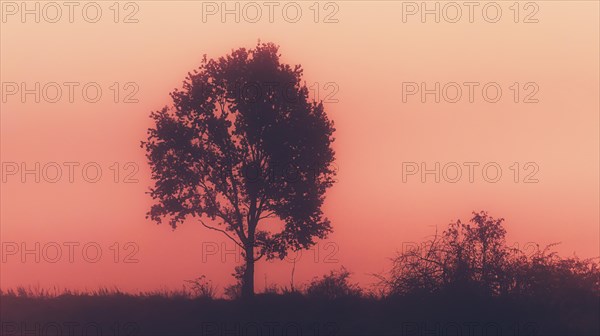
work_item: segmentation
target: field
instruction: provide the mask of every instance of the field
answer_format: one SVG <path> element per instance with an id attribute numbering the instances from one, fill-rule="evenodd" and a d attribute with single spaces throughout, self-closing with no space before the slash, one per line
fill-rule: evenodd
<path id="1" fill-rule="evenodd" d="M 585 300 L 553 302 L 543 299 L 503 299 L 448 296 L 440 295 L 424 297 L 370 298 L 349 297 L 330 300 L 311 298 L 299 293 L 257 295 L 252 302 L 193 298 L 177 293 L 150 293 L 135 295 L 124 294 L 117 291 L 101 291 L 96 293 L 82 294 L 41 295 L 33 296 L 17 292 L 4 293 L 0 298 L 1 334 L 6 336 L 29 335 L 276 335 L 488 335 L 599 335 L 600 297 L 589 297 Z"/>

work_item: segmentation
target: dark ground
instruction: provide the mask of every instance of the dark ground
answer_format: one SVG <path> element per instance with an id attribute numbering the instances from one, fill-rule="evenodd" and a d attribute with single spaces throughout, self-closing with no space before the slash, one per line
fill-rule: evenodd
<path id="1" fill-rule="evenodd" d="M 56 297 L 21 297 L 13 295 L 0 295 L 0 333 L 7 336 L 68 335 L 108 335 L 112 336 L 143 335 L 302 335 L 306 336 L 347 335 L 573 335 L 600 335 L 600 297 L 588 297 L 585 302 L 564 300 L 559 303 L 540 300 L 445 297 L 381 299 L 349 298 L 328 301 L 307 298 L 300 295 L 258 295 L 252 303 L 222 300 L 192 299 L 182 297 L 148 296 L 116 295 L 64 295 Z"/>

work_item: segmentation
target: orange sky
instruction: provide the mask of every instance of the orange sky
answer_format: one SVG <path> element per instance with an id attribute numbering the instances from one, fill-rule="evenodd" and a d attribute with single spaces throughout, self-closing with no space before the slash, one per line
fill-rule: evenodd
<path id="1" fill-rule="evenodd" d="M 29 285 L 95 289 L 99 286 L 117 286 L 126 290 L 180 288 L 184 280 L 204 274 L 221 286 L 230 283 L 236 256 L 225 251 L 234 245 L 191 221 L 174 232 L 166 225 L 158 226 L 143 217 L 152 202 L 144 193 L 152 183 L 140 144 L 150 123 L 149 112 L 170 103 L 169 92 L 180 85 L 187 73 L 198 66 L 203 54 L 216 58 L 238 47 L 253 47 L 258 39 L 278 43 L 285 62 L 304 65 L 306 83 L 320 87 L 321 99 L 332 91 L 331 81 L 340 89 L 325 107 L 336 124 L 338 183 L 328 192 L 325 210 L 336 232 L 313 251 L 304 252 L 295 270 L 297 284 L 344 264 L 363 285 L 374 281 L 368 274 L 385 270 L 389 259 L 406 242 L 417 242 L 457 217 L 466 220 L 472 210 L 488 210 L 494 216 L 505 217 L 510 242 L 563 242 L 557 249 L 564 255 L 599 256 L 599 40 L 598 1 L 537 1 L 536 24 L 521 22 L 536 9 L 521 7 L 517 24 L 510 2 L 498 2 L 503 14 L 497 23 L 488 23 L 480 12 L 485 2 L 474 9 L 474 23 L 469 23 L 467 6 L 458 23 L 435 22 L 432 14 L 422 23 L 419 14 L 402 19 L 402 2 L 339 2 L 327 7 L 321 2 L 317 19 L 313 2 L 296 2 L 303 12 L 297 23 L 288 23 L 295 6 L 283 18 L 280 6 L 274 8 L 273 23 L 269 22 L 268 7 L 262 7 L 263 16 L 253 24 L 254 9 L 249 7 L 237 24 L 231 14 L 222 23 L 219 14 L 209 15 L 199 1 L 143 1 L 130 8 L 121 6 L 116 24 L 113 2 L 96 2 L 103 12 L 97 23 L 87 23 L 95 8 L 84 18 L 77 6 L 71 23 L 65 6 L 57 23 L 44 22 L 54 18 L 54 8 L 41 9 L 40 24 L 33 15 L 19 16 L 22 9 L 2 2 L 0 57 L 2 90 L 1 137 L 2 184 L 0 209 L 2 253 L 0 288 Z M 419 94 L 403 98 L 403 82 L 426 83 L 427 89 L 455 81 L 463 90 L 458 103 L 435 102 L 432 94 L 422 103 Z M 458 183 L 435 182 L 432 174 L 422 183 L 420 174 L 403 177 L 403 162 L 425 163 L 428 169 L 454 161 L 464 169 Z M 259 291 L 266 282 L 288 284 L 292 262 L 260 263 L 256 270 L 256 286 Z M 47 91 L 38 104 L 30 93 L 24 103 L 12 83 L 25 83 L 30 90 L 38 81 Z M 502 168 L 501 180 L 493 184 L 482 177 L 481 168 L 492 161 Z M 487 83 L 497 83 L 503 91 L 499 102 L 486 102 L 480 90 Z M 103 172 L 96 184 L 82 179 L 82 166 L 95 162 Z M 36 161 L 48 168 L 38 184 L 32 174 L 22 176 L 21 163 L 34 170 Z M 37 264 L 32 253 L 22 262 L 23 247 L 33 250 L 37 241 L 45 253 Z M 96 83 L 103 91 L 98 102 L 86 102 L 95 95 L 92 84 L 84 97 L 81 90 L 86 83 Z M 526 104 L 521 102 L 536 86 L 538 103 Z M 57 162 L 63 173 L 56 183 L 49 183 L 56 172 L 49 162 Z M 56 94 L 51 82 L 58 82 L 63 94 L 56 103 L 49 102 Z M 471 104 L 465 82 L 478 82 Z M 465 162 L 478 162 L 472 184 Z M 67 162 L 77 162 L 73 181 L 69 183 Z M 122 103 L 126 95 L 136 90 L 137 103 Z M 536 183 L 522 183 L 537 166 Z M 138 23 L 121 23 L 133 10 Z M 66 82 L 76 82 L 72 104 Z M 98 262 L 92 262 L 96 245 L 103 249 Z M 514 82 L 519 82 L 519 103 L 514 103 Z M 514 180 L 514 161 L 519 163 L 519 184 Z M 62 246 L 56 264 L 43 259 L 54 259 L 57 245 Z M 119 162 L 119 183 L 114 183 L 115 162 Z M 137 263 L 123 263 L 130 252 Z M 69 242 L 74 250 L 73 263 L 69 262 Z M 9 176 L 15 162 L 21 171 Z M 449 168 L 446 179 L 454 178 L 454 168 Z M 119 103 L 113 101 L 118 81 Z M 86 243 L 88 248 L 85 260 L 81 251 Z M 16 255 L 6 252 L 18 245 Z M 131 172 L 131 183 L 122 183 Z M 455 96 L 452 87 L 446 97 Z M 91 166 L 87 176 L 95 177 Z"/>

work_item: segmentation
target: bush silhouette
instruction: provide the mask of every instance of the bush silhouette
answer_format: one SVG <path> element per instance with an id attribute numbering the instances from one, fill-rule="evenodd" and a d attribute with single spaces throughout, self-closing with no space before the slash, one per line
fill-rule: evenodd
<path id="1" fill-rule="evenodd" d="M 435 233 L 432 239 L 401 252 L 393 259 L 391 272 L 386 276 L 379 276 L 380 284 L 384 286 L 388 295 L 427 294 L 444 292 L 497 297 L 509 295 L 564 298 L 579 295 L 600 296 L 600 278 L 599 263 L 593 259 L 581 259 L 577 257 L 561 258 L 554 252 L 549 252 L 553 245 L 541 249 L 537 244 L 535 251 L 529 255 L 520 249 L 508 246 L 505 240 L 506 231 L 503 225 L 504 219 L 495 219 L 482 210 L 480 213 L 473 212 L 473 216 L 468 223 L 457 221 L 451 223 L 441 234 Z"/>
<path id="2" fill-rule="evenodd" d="M 362 289 L 356 284 L 349 283 L 349 278 L 351 273 L 343 267 L 339 270 L 334 270 L 320 278 L 314 278 L 306 288 L 306 295 L 313 298 L 333 300 L 343 298 L 359 298 L 362 294 Z"/>

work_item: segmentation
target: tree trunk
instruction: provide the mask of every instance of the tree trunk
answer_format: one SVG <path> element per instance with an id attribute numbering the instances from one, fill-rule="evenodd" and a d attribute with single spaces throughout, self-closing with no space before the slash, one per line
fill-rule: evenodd
<path id="1" fill-rule="evenodd" d="M 245 254 L 246 264 L 245 270 L 242 281 L 242 299 L 251 299 L 254 295 L 254 263 L 255 263 L 254 259 L 253 244 L 249 244 L 246 248 Z"/>
<path id="2" fill-rule="evenodd" d="M 260 214 L 256 214 L 256 200 L 255 191 L 253 191 L 251 197 L 252 200 L 250 204 L 249 214 L 247 218 L 248 222 L 248 233 L 247 237 L 248 239 L 245 245 L 245 250 L 246 266 L 243 278 L 242 291 L 242 298 L 246 300 L 252 299 L 254 296 L 254 266 L 255 262 L 254 257 L 255 233 L 256 227 L 258 223 L 258 219 Z"/>

